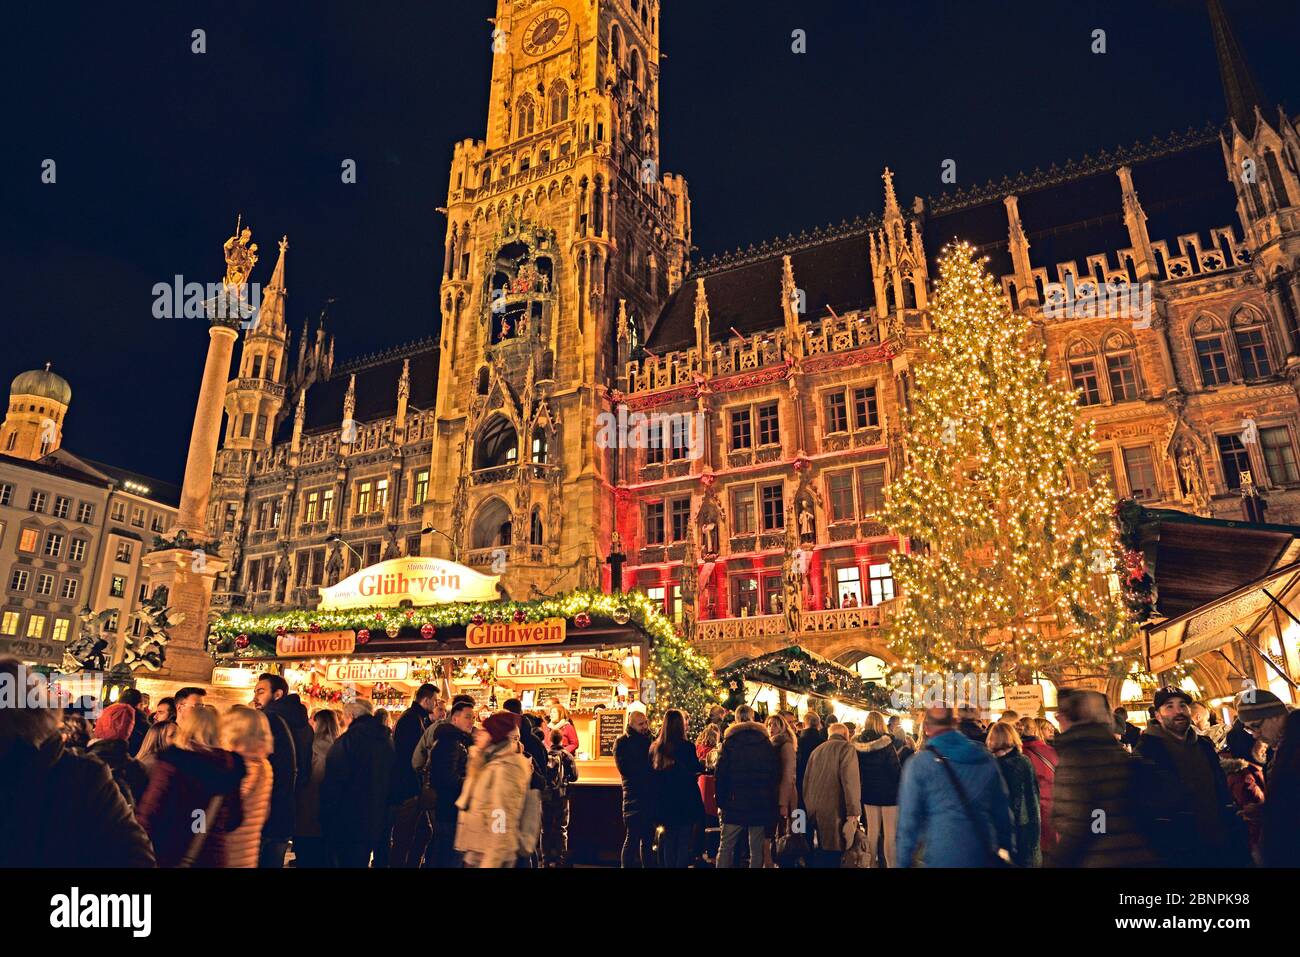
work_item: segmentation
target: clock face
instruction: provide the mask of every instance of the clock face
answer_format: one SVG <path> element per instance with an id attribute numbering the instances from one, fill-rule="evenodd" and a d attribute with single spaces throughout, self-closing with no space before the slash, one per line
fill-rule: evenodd
<path id="1" fill-rule="evenodd" d="M 555 49 L 564 39 L 568 31 L 571 21 L 569 13 L 564 9 L 556 7 L 546 10 L 532 21 L 525 30 L 523 42 L 523 51 L 532 56 L 541 56 Z"/>

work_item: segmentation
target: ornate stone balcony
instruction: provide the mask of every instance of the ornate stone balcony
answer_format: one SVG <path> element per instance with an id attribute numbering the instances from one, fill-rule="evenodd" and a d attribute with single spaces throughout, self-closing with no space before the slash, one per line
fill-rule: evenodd
<path id="1" fill-rule="evenodd" d="M 796 634 L 790 634 L 785 615 L 771 615 L 703 620 L 696 624 L 696 641 L 751 641 L 757 639 L 779 637 L 786 638 L 790 644 L 797 644 L 806 637 L 838 632 L 849 632 L 880 629 L 891 602 L 879 605 L 854 608 L 804 611 L 801 616 L 802 630 Z"/>

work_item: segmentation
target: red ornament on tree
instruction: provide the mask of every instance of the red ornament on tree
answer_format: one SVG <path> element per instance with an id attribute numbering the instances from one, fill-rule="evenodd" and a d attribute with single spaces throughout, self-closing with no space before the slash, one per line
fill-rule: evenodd
<path id="1" fill-rule="evenodd" d="M 526 613 L 521 609 L 517 609 L 513 615 L 514 622 L 521 625 L 526 619 Z"/>
<path id="2" fill-rule="evenodd" d="M 356 634 L 356 640 L 358 644 L 366 644 L 370 639 L 370 631 L 365 628 L 360 628 Z"/>
<path id="3" fill-rule="evenodd" d="M 384 621 L 384 615 L 381 611 L 375 614 L 375 621 Z"/>
<path id="4" fill-rule="evenodd" d="M 275 633 L 277 637 L 281 637 L 286 633 L 286 629 L 284 625 L 280 625 L 275 627 Z"/>
<path id="5" fill-rule="evenodd" d="M 409 620 L 413 619 L 414 615 L 414 609 L 407 609 L 405 613 L 405 617 Z"/>
<path id="6" fill-rule="evenodd" d="M 485 623 L 485 616 L 481 612 L 477 612 L 472 616 L 471 623 L 479 627 Z"/>
<path id="7" fill-rule="evenodd" d="M 426 640 L 432 640 L 436 632 L 436 628 L 431 624 L 427 623 L 421 626 L 420 631 L 422 638 Z"/>
<path id="8" fill-rule="evenodd" d="M 321 626 L 319 622 L 314 621 L 310 623 L 309 628 L 310 632 L 314 633 L 318 633 L 322 630 Z"/>
<path id="9" fill-rule="evenodd" d="M 249 637 L 245 634 L 240 633 L 235 640 L 236 647 L 242 649 L 247 648 L 250 642 Z"/>
<path id="10" fill-rule="evenodd" d="M 575 626 L 581 629 L 585 629 L 590 625 L 591 621 L 589 614 L 585 612 L 580 612 L 574 616 L 574 622 Z"/>

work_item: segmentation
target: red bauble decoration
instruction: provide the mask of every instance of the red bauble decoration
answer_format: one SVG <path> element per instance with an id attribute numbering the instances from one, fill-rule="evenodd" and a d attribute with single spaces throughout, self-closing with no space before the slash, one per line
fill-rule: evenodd
<path id="1" fill-rule="evenodd" d="M 432 640 L 436 632 L 436 628 L 431 624 L 427 623 L 421 626 L 420 631 L 422 638 L 426 640 Z"/>
<path id="2" fill-rule="evenodd" d="M 524 623 L 526 619 L 526 613 L 521 609 L 517 609 L 513 615 L 514 622 L 520 624 Z"/>
<path id="3" fill-rule="evenodd" d="M 381 612 L 377 612 L 375 618 L 376 621 L 384 621 L 384 614 Z"/>
<path id="4" fill-rule="evenodd" d="M 319 622 L 312 621 L 309 626 L 309 631 L 313 633 L 317 633 L 321 632 L 322 628 Z"/>
<path id="5" fill-rule="evenodd" d="M 240 633 L 235 640 L 236 647 L 242 649 L 247 648 L 250 642 L 249 637 L 245 634 Z"/>
<path id="6" fill-rule="evenodd" d="M 586 628 L 590 625 L 591 621 L 589 614 L 585 612 L 580 612 L 573 618 L 575 626 L 581 629 Z"/>
<path id="7" fill-rule="evenodd" d="M 409 620 L 413 619 L 414 615 L 413 609 L 408 609 L 405 613 L 405 617 Z"/>
<path id="8" fill-rule="evenodd" d="M 275 634 L 279 637 L 283 636 L 287 631 L 283 624 L 275 627 Z"/>
<path id="9" fill-rule="evenodd" d="M 485 622 L 485 616 L 481 613 L 475 613 L 471 620 L 474 625 L 479 626 L 483 625 Z"/>
<path id="10" fill-rule="evenodd" d="M 356 634 L 356 640 L 358 644 L 366 644 L 370 639 L 370 631 L 365 628 L 360 628 Z"/>

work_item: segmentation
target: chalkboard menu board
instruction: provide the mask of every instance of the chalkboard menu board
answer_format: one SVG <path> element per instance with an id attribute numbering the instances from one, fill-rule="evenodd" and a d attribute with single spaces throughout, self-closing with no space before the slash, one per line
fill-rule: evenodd
<path id="1" fill-rule="evenodd" d="M 596 715 L 597 726 L 596 730 L 597 758 L 613 757 L 615 745 L 624 732 L 626 712 L 622 711 L 613 711 L 605 710 Z"/>
<path id="2" fill-rule="evenodd" d="M 571 707 L 569 703 L 570 697 L 570 688 L 566 685 L 548 685 L 537 688 L 534 698 L 534 707 L 540 710 L 548 710 L 551 705 L 551 699 L 556 698 L 567 707 Z"/>
<path id="3" fill-rule="evenodd" d="M 476 713 L 488 707 L 490 699 L 490 688 L 482 686 L 460 687 L 457 692 L 471 696 L 474 700 L 474 705 Z"/>
<path id="4" fill-rule="evenodd" d="M 607 686 L 584 686 L 579 689 L 577 710 L 582 711 L 594 710 L 598 706 L 607 707 L 611 704 L 614 691 L 613 687 Z"/>

